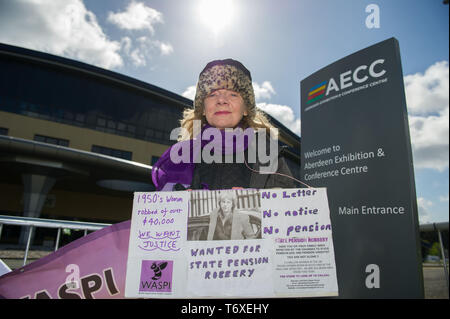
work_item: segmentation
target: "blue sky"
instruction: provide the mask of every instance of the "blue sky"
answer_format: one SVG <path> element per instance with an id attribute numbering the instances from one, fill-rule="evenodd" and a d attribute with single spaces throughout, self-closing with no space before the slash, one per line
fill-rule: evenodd
<path id="1" fill-rule="evenodd" d="M 375 1 L 351 0 L 221 0 L 156 0 L 67 0 L 63 1 L 45 0 L 0 0 L 0 42 L 21 46 L 62 56 L 92 64 L 124 74 L 161 87 L 187 97 L 192 97 L 199 72 L 211 60 L 221 58 L 234 58 L 244 63 L 252 73 L 258 106 L 275 117 L 300 136 L 300 81 L 325 66 L 358 50 L 392 37 L 399 41 L 404 75 L 415 168 L 420 223 L 449 221 L 448 163 L 449 143 L 448 133 L 449 95 L 448 63 L 449 59 L 449 7 L 440 0 L 379 0 Z M 366 19 L 371 13 L 365 9 L 370 3 L 379 7 L 379 28 L 367 28 Z M 210 12 L 204 9 L 213 2 L 224 7 L 212 7 Z"/>

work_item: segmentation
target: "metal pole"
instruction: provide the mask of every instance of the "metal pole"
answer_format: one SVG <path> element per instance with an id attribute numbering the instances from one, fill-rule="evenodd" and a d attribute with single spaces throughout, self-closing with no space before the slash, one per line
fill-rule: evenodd
<path id="1" fill-rule="evenodd" d="M 4 224 L 0 223 L 0 238 L 1 240 L 2 229 L 3 225 Z"/>
<path id="2" fill-rule="evenodd" d="M 59 245 L 61 230 L 61 228 L 58 228 L 57 236 L 55 246 L 54 252 L 55 251 L 58 249 Z"/>
<path id="3" fill-rule="evenodd" d="M 29 226 L 29 230 L 27 242 L 25 252 L 23 263 L 23 266 L 25 266 L 27 261 L 28 253 L 30 247 L 32 234 L 34 227 L 35 226 Z"/>
<path id="4" fill-rule="evenodd" d="M 449 281 L 447 267 L 445 255 L 444 250 L 441 233 L 440 230 L 437 230 L 438 234 L 438 236 L 440 244 L 441 254 L 443 261 L 444 265 L 444 269 L 447 286 L 447 289 L 449 289 Z"/>

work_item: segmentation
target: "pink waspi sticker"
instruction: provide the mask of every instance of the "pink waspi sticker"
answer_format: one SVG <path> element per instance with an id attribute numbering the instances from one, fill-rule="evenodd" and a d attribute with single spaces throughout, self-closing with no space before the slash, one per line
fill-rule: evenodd
<path id="1" fill-rule="evenodd" d="M 140 283 L 139 290 L 141 292 L 172 292 L 172 283 L 173 261 L 163 260 L 142 260 L 141 271 Z"/>

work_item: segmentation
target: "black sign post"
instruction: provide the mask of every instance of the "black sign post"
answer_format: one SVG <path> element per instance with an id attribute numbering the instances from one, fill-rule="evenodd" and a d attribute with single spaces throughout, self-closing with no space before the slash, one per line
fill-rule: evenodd
<path id="1" fill-rule="evenodd" d="M 417 205 L 408 120 L 398 40 L 391 38 L 350 55 L 324 68 L 301 81 L 302 158 L 301 179 L 307 184 L 314 187 L 327 187 L 332 225 L 339 291 L 339 296 L 343 298 L 424 298 L 423 279 L 419 235 Z"/>

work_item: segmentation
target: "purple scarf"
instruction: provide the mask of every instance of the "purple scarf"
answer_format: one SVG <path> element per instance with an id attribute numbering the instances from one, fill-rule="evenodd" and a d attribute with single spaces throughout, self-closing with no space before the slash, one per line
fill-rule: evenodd
<path id="1" fill-rule="evenodd" d="M 178 183 L 186 187 L 191 185 L 196 162 L 200 162 L 203 148 L 207 145 L 217 149 L 220 147 L 223 155 L 227 155 L 245 151 L 254 138 L 254 134 L 253 129 L 249 128 L 245 130 L 240 129 L 231 131 L 219 130 L 207 124 L 202 128 L 201 133 L 197 135 L 194 139 L 178 142 L 165 151 L 158 161 L 152 166 L 152 179 L 157 191 L 172 191 L 173 187 Z M 176 150 L 180 157 L 183 155 L 181 151 L 189 149 L 189 157 L 184 156 L 185 161 L 176 162 L 172 161 L 170 154 Z M 220 144 L 218 142 L 217 133 L 220 132 L 221 137 Z M 236 142 L 243 139 L 244 143 L 238 143 Z"/>

